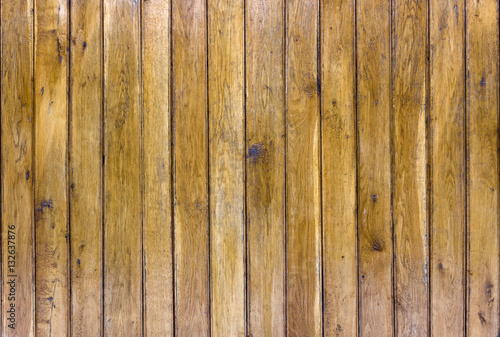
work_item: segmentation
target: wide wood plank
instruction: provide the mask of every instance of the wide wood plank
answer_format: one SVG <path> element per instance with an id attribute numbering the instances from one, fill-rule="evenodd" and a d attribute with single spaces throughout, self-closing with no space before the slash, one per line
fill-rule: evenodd
<path id="1" fill-rule="evenodd" d="M 70 111 L 70 187 L 71 259 L 71 334 L 78 336 L 87 335 L 98 336 L 102 334 L 102 198 L 102 64 L 102 8 L 100 0 L 74 0 L 71 6 L 71 39 L 70 48 L 71 52 Z"/>
<path id="2" fill-rule="evenodd" d="M 245 191 L 244 180 L 245 176 L 244 123 L 244 70 L 243 66 L 244 54 L 243 34 L 244 30 L 244 13 L 243 0 L 208 0 L 208 51 L 209 133 L 210 219 L 210 239 L 211 327 L 211 335 L 215 337 L 230 336 L 244 336 L 245 332 L 245 210 L 244 205 Z"/>
<path id="3" fill-rule="evenodd" d="M 170 81 L 170 11 L 171 5 L 170 1 L 160 0 L 143 1 L 142 14 L 142 49 L 143 93 L 143 149 L 144 181 L 143 232 L 144 268 L 143 272 L 144 298 L 144 336 L 173 336 L 173 292 L 172 227 L 171 178 L 171 146 Z"/>
<path id="4" fill-rule="evenodd" d="M 33 0 L 22 1 L 2 1 L 1 6 L 1 91 L 1 177 L 2 271 L 2 279 L 3 285 L 1 313 L 2 321 L 0 336 L 34 337 L 35 302 L 34 297 L 34 265 L 33 178 L 33 99 Z"/>
<path id="5" fill-rule="evenodd" d="M 394 146 L 393 205 L 395 261 L 395 330 L 397 336 L 426 336 L 428 331 L 428 258 L 427 167 L 426 118 L 426 89 L 427 77 L 426 66 L 427 44 L 427 2 L 415 0 L 398 0 L 393 2 L 393 83 L 394 126 L 393 141 Z"/>
<path id="6" fill-rule="evenodd" d="M 499 260 L 499 206 L 498 202 L 499 184 L 498 168 L 499 126 L 498 118 L 499 72 L 499 50 L 498 1 L 467 0 L 466 4 L 467 40 L 467 96 L 468 176 L 468 212 L 467 216 L 468 230 L 468 298 L 467 336 L 495 336 L 499 334 Z"/>
<path id="7" fill-rule="evenodd" d="M 142 294 L 141 227 L 140 159 L 141 137 L 139 65 L 140 54 L 139 29 L 140 8 L 139 3 L 126 0 L 104 0 L 104 57 L 105 109 L 104 206 L 104 297 L 104 334 L 111 336 L 140 336 L 142 332 Z"/>
<path id="8" fill-rule="evenodd" d="M 36 334 L 43 336 L 65 336 L 69 334 L 70 322 L 69 315 L 68 262 L 68 178 L 67 174 L 68 154 L 68 50 L 68 2 L 61 0 L 35 1 L 35 4 L 35 166 L 35 205 L 36 265 Z"/>
<path id="9" fill-rule="evenodd" d="M 431 186 L 431 268 L 430 272 L 431 282 L 431 309 L 430 328 L 433 336 L 463 336 L 465 325 L 465 277 L 464 273 L 465 249 L 465 124 L 464 78 L 464 2 L 452 0 L 433 0 L 430 4 L 430 76 L 431 86 L 430 109 L 431 147 L 430 152 Z"/>
<path id="10" fill-rule="evenodd" d="M 174 162 L 175 262 L 176 336 L 210 336 L 209 262 L 208 152 L 207 77 L 207 15 L 206 2 L 197 0 L 175 0 L 173 4 L 173 53 L 174 100 L 173 109 L 174 116 L 175 142 Z"/>
<path id="11" fill-rule="evenodd" d="M 357 4 L 357 54 L 358 80 L 357 97 L 358 122 L 358 223 L 359 277 L 359 330 L 361 336 L 393 336 L 392 268 L 393 249 L 392 244 L 391 193 L 391 148 L 390 141 L 391 89 L 390 10 L 390 3 L 384 0 L 359 0 Z"/>
<path id="12" fill-rule="evenodd" d="M 356 236 L 357 221 L 356 210 L 357 203 L 356 190 L 356 123 L 355 96 L 355 78 L 356 74 L 354 34 L 355 30 L 355 10 L 354 1 L 335 2 L 323 0 L 321 14 L 321 33 L 322 143 L 323 252 L 324 336 L 357 336 L 357 298 L 358 290 Z"/>
<path id="13" fill-rule="evenodd" d="M 320 148 L 320 120 L 319 101 L 320 81 L 318 71 L 318 29 L 319 5 L 318 1 L 298 0 L 289 0 L 286 6 L 286 98 L 287 120 L 286 168 L 287 238 L 287 336 L 322 336 L 321 233 Z"/>
<path id="14" fill-rule="evenodd" d="M 247 269 L 247 284 L 248 334 L 254 336 L 285 336 L 285 184 L 285 136 L 284 85 L 284 1 L 247 0 L 246 5 L 246 85 L 247 89 L 246 112 L 246 166 L 247 186 L 246 190 L 247 214 Z"/>

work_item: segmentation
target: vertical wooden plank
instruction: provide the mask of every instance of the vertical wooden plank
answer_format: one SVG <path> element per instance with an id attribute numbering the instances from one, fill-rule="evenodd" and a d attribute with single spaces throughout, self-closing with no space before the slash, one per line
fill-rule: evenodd
<path id="1" fill-rule="evenodd" d="M 319 91 L 320 82 L 318 72 L 318 29 L 319 1 L 291 0 L 287 2 L 286 15 L 286 77 L 287 141 L 286 149 L 287 189 L 286 195 L 287 206 L 287 327 L 289 336 L 322 336 L 321 261 L 321 208 L 319 140 L 320 132 Z"/>
<path id="2" fill-rule="evenodd" d="M 139 26 L 140 10 L 138 2 L 126 0 L 104 0 L 104 44 L 105 126 L 104 191 L 105 195 L 104 216 L 104 255 L 104 288 L 105 304 L 104 313 L 105 335 L 116 336 L 140 336 L 142 329 L 142 298 L 141 283 L 142 279 L 141 246 L 140 146 L 141 142 L 139 63 L 140 52 L 139 35 Z"/>
<path id="3" fill-rule="evenodd" d="M 499 83 L 498 60 L 499 48 L 498 1 L 490 1 L 468 0 L 466 4 L 467 40 L 467 124 L 469 169 L 468 174 L 468 249 L 468 307 L 467 328 L 468 336 L 498 336 L 500 327 L 499 316 L 499 239 L 498 224 L 499 220 L 498 199 L 499 184 L 498 177 L 498 148 L 499 144 L 498 133 L 499 124 L 498 120 L 499 112 L 498 107 Z"/>
<path id="4" fill-rule="evenodd" d="M 2 325 L 0 333 L 3 336 L 34 336 L 34 310 L 33 235 L 33 164 L 32 160 L 33 144 L 33 1 L 27 0 L 18 2 L 5 1 L 1 2 L 1 98 L 1 183 L 2 265 L 3 285 L 1 314 L 2 318 Z"/>
<path id="5" fill-rule="evenodd" d="M 208 0 L 208 42 L 209 130 L 210 223 L 211 271 L 211 328 L 212 336 L 243 336 L 245 332 L 245 268 L 244 259 L 245 241 L 244 176 L 245 172 L 244 127 L 244 43 L 243 35 L 244 29 L 244 13 L 243 0 Z"/>
<path id="6" fill-rule="evenodd" d="M 284 75 L 284 8 L 283 1 L 247 0 L 246 5 L 246 85 L 247 89 L 246 110 L 247 114 L 246 118 L 247 212 L 248 272 L 247 281 L 248 317 L 248 334 L 255 336 L 285 336 L 285 202 L 285 146 Z"/>
<path id="7" fill-rule="evenodd" d="M 143 60 L 142 64 L 143 78 L 143 124 L 144 206 L 143 210 L 144 244 L 144 327 L 146 336 L 173 336 L 173 283 L 172 238 L 171 167 L 171 159 L 170 72 L 170 19 L 170 1 L 161 0 L 143 1 L 142 20 L 142 34 Z"/>
<path id="8" fill-rule="evenodd" d="M 98 336 L 102 334 L 102 199 L 102 44 L 102 2 L 98 0 L 73 0 L 71 7 L 71 68 L 70 91 L 71 104 L 70 137 L 70 191 L 71 255 L 71 333 L 78 336 L 85 335 Z"/>
<path id="9" fill-rule="evenodd" d="M 358 89 L 357 93 L 359 157 L 358 170 L 358 189 L 359 291 L 359 327 L 361 336 L 393 336 L 392 283 L 392 258 L 391 179 L 390 112 L 391 108 L 390 77 L 391 56 L 390 39 L 391 18 L 390 13 L 390 2 L 383 0 L 359 0 L 357 4 L 357 31 Z"/>
<path id="10" fill-rule="evenodd" d="M 465 225 L 465 166 L 464 59 L 464 1 L 448 0 L 435 0 L 431 2 L 430 21 L 430 60 L 431 100 L 430 104 L 431 132 L 431 207 L 431 330 L 432 336 L 464 336 L 465 277 L 464 273 Z"/>
<path id="11" fill-rule="evenodd" d="M 358 281 L 357 277 L 356 224 L 356 130 L 355 87 L 356 68 L 355 63 L 355 1 L 336 2 L 322 0 L 321 23 L 322 121 L 322 143 L 323 253 L 324 330 L 325 336 L 357 336 L 357 295 Z"/>
<path id="12" fill-rule="evenodd" d="M 428 257 L 427 168 L 426 117 L 426 83 L 427 23 L 427 2 L 415 0 L 394 0 L 393 5 L 393 86 L 394 126 L 393 140 L 394 148 L 393 205 L 395 261 L 395 320 L 397 336 L 426 336 L 428 332 Z"/>
<path id="13" fill-rule="evenodd" d="M 68 113 L 68 2 L 61 0 L 36 1 L 35 6 L 35 175 L 36 279 L 36 334 L 46 336 L 66 336 L 69 331 L 68 254 L 68 197 L 67 193 Z"/>
<path id="14" fill-rule="evenodd" d="M 207 72 L 207 10 L 205 1 L 193 0 L 175 0 L 173 4 L 173 36 L 174 52 L 173 56 L 174 94 L 173 112 L 174 112 L 175 145 L 174 159 L 175 261 L 176 336 L 206 336 L 210 335 L 209 278 L 209 258 L 208 167 Z"/>

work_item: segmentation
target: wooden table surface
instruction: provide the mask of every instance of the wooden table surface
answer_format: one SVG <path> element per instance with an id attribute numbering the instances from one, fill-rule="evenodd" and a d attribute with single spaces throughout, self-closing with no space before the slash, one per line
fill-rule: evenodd
<path id="1" fill-rule="evenodd" d="M 374 336 L 496 337 L 500 334 L 499 71 L 499 3 L 493 0 L 4 0 L 0 4 L 1 223 L 1 336 L 166 336 L 261 337 Z"/>

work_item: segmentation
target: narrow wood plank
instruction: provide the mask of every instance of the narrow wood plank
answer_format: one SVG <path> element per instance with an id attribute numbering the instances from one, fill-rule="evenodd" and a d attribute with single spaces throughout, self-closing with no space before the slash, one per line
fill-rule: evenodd
<path id="1" fill-rule="evenodd" d="M 358 292 L 356 236 L 357 221 L 356 210 L 357 203 L 356 194 L 356 131 L 355 86 L 356 67 L 355 62 L 355 1 L 336 2 L 323 0 L 321 14 L 321 43 L 322 101 L 322 143 L 323 253 L 324 332 L 325 336 L 357 336 L 357 298 Z"/>
<path id="2" fill-rule="evenodd" d="M 287 131 L 286 160 L 287 180 L 286 184 L 287 224 L 287 336 L 322 336 L 321 258 L 321 231 L 320 152 L 319 138 L 320 134 L 319 87 L 320 83 L 318 71 L 318 29 L 319 1 L 291 0 L 287 2 L 286 15 L 286 87 Z"/>
<path id="3" fill-rule="evenodd" d="M 431 136 L 431 222 L 431 332 L 433 336 L 464 336 L 465 300 L 465 277 L 464 273 L 465 245 L 465 164 L 464 61 L 464 2 L 452 0 L 435 0 L 430 2 L 430 70 L 431 92 L 430 102 Z"/>
<path id="4" fill-rule="evenodd" d="M 102 62 L 102 2 L 98 0 L 74 0 L 71 5 L 71 57 L 70 106 L 71 110 L 70 131 L 70 185 L 71 261 L 71 334 L 78 336 L 88 335 L 97 336 L 102 335 L 102 198 Z"/>
<path id="5" fill-rule="evenodd" d="M 244 41 L 243 37 L 244 27 L 244 13 L 243 0 L 208 0 L 208 54 L 209 130 L 210 224 L 211 267 L 210 272 L 211 294 L 211 332 L 213 337 L 226 336 L 245 336 L 245 240 L 244 177 L 245 173 L 244 126 Z"/>
<path id="6" fill-rule="evenodd" d="M 500 327 L 499 316 L 499 248 L 499 216 L 498 201 L 499 183 L 498 168 L 499 124 L 498 120 L 499 112 L 498 102 L 499 88 L 499 63 L 498 59 L 499 51 L 498 1 L 490 1 L 468 0 L 466 4 L 467 40 L 467 103 L 468 169 L 468 250 L 468 299 L 467 336 L 498 336 Z"/>
<path id="7" fill-rule="evenodd" d="M 1 213 L 2 235 L 2 306 L 1 310 L 2 322 L 0 334 L 4 336 L 34 336 L 34 273 L 33 230 L 34 226 L 33 207 L 33 103 L 33 2 L 28 0 L 14 2 L 6 1 L 1 3 L 1 91 L 1 190 L 2 206 Z"/>
<path id="8" fill-rule="evenodd" d="M 284 1 L 247 0 L 246 5 L 246 85 L 247 89 L 246 110 L 246 144 L 247 186 L 246 190 L 247 214 L 247 264 L 248 334 L 254 336 L 285 336 L 285 166 L 285 136 L 284 85 Z"/>
<path id="9" fill-rule="evenodd" d="M 69 58 L 67 50 L 68 46 L 68 2 L 60 0 L 35 1 L 35 153 L 35 214 L 36 248 L 36 335 L 47 336 L 65 336 L 69 334 L 69 325 L 68 258 L 68 179 L 67 175 L 68 139 L 68 69 Z"/>
<path id="10" fill-rule="evenodd" d="M 426 83 L 427 78 L 426 65 L 427 43 L 427 2 L 415 0 L 395 0 L 393 4 L 393 89 L 394 123 L 393 143 L 394 147 L 393 206 L 395 261 L 395 330 L 397 336 L 428 336 L 428 256 L 427 167 L 426 118 Z"/>
<path id="11" fill-rule="evenodd" d="M 144 236 L 143 240 L 144 252 L 144 335 L 149 336 L 173 336 L 173 278 L 171 181 L 171 149 L 170 80 L 170 49 L 170 35 L 171 5 L 170 1 L 160 0 L 143 1 L 142 14 L 142 31 L 143 109 L 143 137 L 144 197 L 143 216 Z"/>
<path id="12" fill-rule="evenodd" d="M 393 336 L 392 283 L 392 260 L 393 254 L 392 241 L 391 196 L 391 148 L 390 143 L 391 85 L 390 68 L 391 64 L 390 33 L 390 2 L 383 0 L 359 0 L 357 4 L 357 28 L 358 86 L 357 97 L 358 119 L 358 215 L 359 283 L 359 328 L 361 336 Z"/>
<path id="13" fill-rule="evenodd" d="M 126 0 L 104 0 L 104 46 L 105 124 L 104 193 L 105 197 L 104 214 L 104 256 L 104 304 L 104 334 L 111 336 L 140 336 L 142 332 L 142 289 L 141 237 L 140 154 L 141 138 L 139 64 L 140 52 L 139 35 L 139 24 L 140 12 L 139 3 Z"/>
<path id="14" fill-rule="evenodd" d="M 174 115 L 175 143 L 174 159 L 175 261 L 176 336 L 210 336 L 209 259 L 208 154 L 207 75 L 207 10 L 205 1 L 193 0 L 173 0 L 173 40 L 174 52 L 173 56 L 174 96 L 173 111 Z"/>

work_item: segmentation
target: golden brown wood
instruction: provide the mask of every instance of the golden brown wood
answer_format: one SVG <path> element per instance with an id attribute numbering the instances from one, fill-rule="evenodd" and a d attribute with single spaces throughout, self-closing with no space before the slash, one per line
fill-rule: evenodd
<path id="1" fill-rule="evenodd" d="M 1 336 L 10 336 L 29 337 L 34 336 L 34 320 L 35 306 L 33 281 L 34 277 L 33 227 L 33 139 L 32 135 L 33 131 L 33 29 L 32 0 L 23 1 L 2 1 L 1 6 L 1 98 L 1 181 L 2 267 L 3 285 L 1 314 L 2 318 Z"/>
<path id="2" fill-rule="evenodd" d="M 140 152 L 141 138 L 139 64 L 140 52 L 139 35 L 139 26 L 140 10 L 139 3 L 123 0 L 104 0 L 104 74 L 105 92 L 104 187 L 104 236 L 104 334 L 111 336 L 140 336 L 142 331 L 142 292 L 141 233 Z"/>
<path id="3" fill-rule="evenodd" d="M 393 82 L 394 126 L 393 206 L 395 261 L 395 330 L 397 336 L 428 336 L 428 258 L 427 167 L 426 116 L 426 99 L 427 7 L 427 2 L 415 0 L 398 0 L 393 2 L 393 51 L 394 55 Z"/>
<path id="4" fill-rule="evenodd" d="M 244 131 L 244 70 L 243 66 L 244 52 L 243 38 L 244 20 L 243 0 L 208 0 L 208 48 L 209 136 L 210 215 L 211 279 L 211 332 L 213 337 L 234 336 L 240 337 L 245 335 L 245 274 L 244 255 L 245 239 L 244 176 L 245 172 Z"/>
<path id="5" fill-rule="evenodd" d="M 285 336 L 285 203 L 285 136 L 284 85 L 284 9 L 283 1 L 247 0 L 246 5 L 246 84 L 247 88 L 246 115 L 246 153 L 247 177 L 246 199 L 247 205 L 247 284 L 248 334 L 254 336 Z"/>
<path id="6" fill-rule="evenodd" d="M 435 0 L 430 3 L 431 7 L 430 26 L 430 76 L 431 86 L 430 109 L 431 145 L 430 161 L 431 173 L 431 284 L 431 309 L 430 328 L 433 336 L 464 336 L 465 300 L 464 256 L 465 250 L 465 160 L 464 67 L 464 1 L 446 0 L 447 1 Z"/>
<path id="7" fill-rule="evenodd" d="M 143 149 L 144 181 L 143 232 L 144 268 L 143 272 L 144 298 L 144 335 L 149 336 L 173 336 L 173 283 L 172 238 L 171 169 L 171 155 L 170 74 L 170 1 L 160 0 L 143 1 L 142 12 L 142 45 L 143 97 Z"/>
<path id="8" fill-rule="evenodd" d="M 499 114 L 498 107 L 499 84 L 498 61 L 499 49 L 498 2 L 492 1 L 467 0 L 466 4 L 467 14 L 466 18 L 467 24 L 467 103 L 468 179 L 468 261 L 467 336 L 497 336 L 499 332 L 499 262 L 499 211 L 498 196 L 499 186 L 498 165 L 499 127 L 498 118 Z"/>
<path id="9" fill-rule="evenodd" d="M 68 140 L 68 67 L 69 59 L 67 50 L 68 46 L 68 5 L 66 1 L 49 0 L 35 2 L 35 162 L 35 200 L 36 260 L 36 334 L 42 336 L 65 336 L 69 334 L 70 323 L 69 318 L 68 265 L 68 178 L 67 174 Z"/>
<path id="10" fill-rule="evenodd" d="M 193 0 L 175 0 L 173 4 L 173 43 L 174 111 L 175 144 L 174 161 L 175 257 L 176 336 L 210 336 L 209 262 L 209 241 L 208 172 L 207 68 L 207 13 L 205 1 Z"/>
<path id="11" fill-rule="evenodd" d="M 322 97 L 321 101 L 322 111 L 322 175 L 323 256 L 324 332 L 325 336 L 357 336 L 357 292 L 358 291 L 356 238 L 356 123 L 355 98 L 355 46 L 354 42 L 355 24 L 354 20 L 355 12 L 354 1 L 336 2 L 323 0 L 321 14 L 321 47 Z"/>
<path id="12" fill-rule="evenodd" d="M 392 106 L 390 88 L 391 78 L 390 68 L 391 64 L 390 35 L 390 3 L 384 0 L 359 0 L 357 4 L 357 36 L 358 80 L 357 97 L 358 121 L 358 221 L 359 279 L 359 330 L 361 336 L 393 336 L 392 282 L 392 257 L 391 180 L 390 114 Z"/>
<path id="13" fill-rule="evenodd" d="M 322 336 L 321 260 L 321 233 L 320 156 L 320 142 L 319 79 L 317 54 L 318 20 L 319 10 L 317 2 L 302 0 L 291 0 L 287 2 L 286 61 L 286 87 L 287 131 L 286 160 L 287 180 L 286 184 L 287 224 L 287 336 Z"/>
<path id="14" fill-rule="evenodd" d="M 71 39 L 70 47 L 71 55 L 70 62 L 71 70 L 70 93 L 70 152 L 69 171 L 70 187 L 69 194 L 70 200 L 71 270 L 71 334 L 75 336 L 98 336 L 102 334 L 102 199 L 102 65 L 102 12 L 101 1 L 74 0 L 71 5 Z"/>

